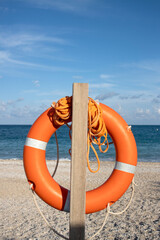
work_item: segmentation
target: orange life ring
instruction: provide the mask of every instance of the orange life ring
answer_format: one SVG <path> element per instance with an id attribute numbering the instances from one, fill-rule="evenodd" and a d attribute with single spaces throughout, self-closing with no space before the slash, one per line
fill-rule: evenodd
<path id="1" fill-rule="evenodd" d="M 137 151 L 135 139 L 129 127 L 125 121 L 117 112 L 105 105 L 100 103 L 100 105 L 103 111 L 102 116 L 105 122 L 109 134 L 113 140 L 116 151 L 116 163 L 111 175 L 104 184 L 93 190 L 86 192 L 86 214 L 99 211 L 105 208 L 109 203 L 112 204 L 118 200 L 125 192 L 131 183 L 134 176 L 134 173 L 137 162 Z M 24 166 L 27 178 L 29 183 L 33 183 L 34 190 L 41 199 L 51 206 L 59 210 L 69 212 L 70 206 L 70 191 L 67 189 L 59 185 L 51 176 L 46 165 L 45 154 L 46 147 L 49 140 L 52 135 L 57 129 L 58 127 L 53 126 L 52 122 L 50 119 L 50 112 L 55 110 L 49 108 L 38 118 L 32 126 L 28 134 L 24 148 Z"/>

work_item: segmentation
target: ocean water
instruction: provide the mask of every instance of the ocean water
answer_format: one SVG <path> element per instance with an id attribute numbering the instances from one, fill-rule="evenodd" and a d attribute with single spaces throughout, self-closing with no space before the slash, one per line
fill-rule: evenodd
<path id="1" fill-rule="evenodd" d="M 136 141 L 138 152 L 138 161 L 149 162 L 149 161 L 154 162 L 160 162 L 160 125 L 132 125 L 132 131 L 134 135 Z M 29 125 L 0 125 L 0 159 L 23 159 L 23 149 L 26 137 L 29 130 L 31 126 Z M 69 138 L 68 129 L 66 126 L 63 126 L 57 130 L 57 133 L 59 145 L 60 159 L 69 160 L 70 156 L 68 152 L 71 146 L 71 142 Z M 57 148 L 55 139 L 54 134 L 47 145 L 46 154 L 46 159 L 51 160 L 55 160 L 57 153 Z M 115 161 L 115 151 L 113 143 L 109 148 L 108 152 L 104 154 L 98 152 L 99 157 L 101 161 Z M 95 160 L 95 155 L 91 152 L 90 156 L 90 160 Z"/>

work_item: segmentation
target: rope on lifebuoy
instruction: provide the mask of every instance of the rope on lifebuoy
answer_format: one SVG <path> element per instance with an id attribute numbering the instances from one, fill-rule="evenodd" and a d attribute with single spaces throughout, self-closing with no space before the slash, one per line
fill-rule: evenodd
<path id="1" fill-rule="evenodd" d="M 97 152 L 94 147 L 93 144 L 94 144 L 98 145 L 100 152 L 104 153 L 108 151 L 109 145 L 109 143 L 107 137 L 108 133 L 107 132 L 106 126 L 102 117 L 102 110 L 98 103 L 91 98 L 89 96 L 88 101 L 88 126 L 87 147 L 88 148 L 87 155 L 87 162 L 88 168 L 90 172 L 94 173 L 98 172 L 98 171 L 100 167 L 100 161 Z M 52 119 L 53 123 L 60 126 L 64 124 L 66 124 L 69 128 L 69 135 L 71 140 L 71 128 L 73 127 L 68 125 L 67 122 L 71 117 L 72 113 L 72 97 L 70 97 L 66 96 L 66 97 L 60 99 L 57 103 L 53 102 L 51 106 L 55 109 L 55 113 Z M 90 166 L 89 157 L 90 151 L 90 147 L 91 147 L 95 155 L 97 160 L 98 166 L 97 170 L 92 170 Z M 106 146 L 104 150 L 103 151 L 102 146 Z M 69 149 L 69 152 L 71 156 L 71 149 Z M 104 138 L 102 141 L 102 137 Z"/>
<path id="2" fill-rule="evenodd" d="M 31 189 L 33 199 L 36 207 L 38 210 L 41 216 L 49 228 L 55 233 L 64 239 L 68 239 L 67 240 L 69 239 L 58 232 L 51 226 L 46 218 L 42 212 L 38 204 L 36 199 L 34 190 L 31 188 L 33 188 L 33 184 L 30 185 L 30 191 Z"/>
<path id="3" fill-rule="evenodd" d="M 87 240 L 91 240 L 100 233 L 105 225 L 110 214 L 113 215 L 120 215 L 124 213 L 129 207 L 133 199 L 135 189 L 134 186 L 138 186 L 139 185 L 135 184 L 134 179 L 134 177 L 131 184 L 132 192 L 129 202 L 126 207 L 122 211 L 118 212 L 111 212 L 110 210 L 110 206 L 109 202 L 106 209 L 106 213 L 105 218 L 102 225 L 98 231 Z M 69 239 L 59 233 L 51 226 L 46 218 L 42 212 L 38 204 L 36 199 L 34 190 L 33 189 L 33 184 L 31 184 L 30 187 L 35 205 L 37 208 L 40 214 L 49 228 L 54 231 L 54 232 L 60 236 L 65 239 Z"/>
<path id="4" fill-rule="evenodd" d="M 55 136 L 57 148 L 57 158 L 56 165 L 54 171 L 52 175 L 52 179 L 53 178 L 57 170 L 59 162 L 59 149 L 58 140 L 56 132 L 54 134 Z"/>
<path id="5" fill-rule="evenodd" d="M 139 185 L 135 184 L 134 179 L 134 177 L 131 184 L 132 192 L 129 202 L 124 210 L 123 210 L 119 212 L 111 212 L 110 209 L 110 204 L 108 203 L 106 210 L 106 215 L 103 223 L 99 230 L 92 236 L 87 240 L 91 240 L 92 239 L 100 233 L 105 225 L 107 220 L 109 216 L 109 214 L 114 215 L 120 215 L 124 213 L 129 207 L 133 199 L 135 189 L 134 186 L 138 186 Z"/>

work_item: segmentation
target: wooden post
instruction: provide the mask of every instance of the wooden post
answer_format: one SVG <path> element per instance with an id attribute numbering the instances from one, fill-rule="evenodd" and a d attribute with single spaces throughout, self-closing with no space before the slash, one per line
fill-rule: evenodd
<path id="1" fill-rule="evenodd" d="M 71 175 L 71 183 L 70 206 L 70 240 L 85 240 L 85 208 L 86 204 L 85 200 L 86 196 L 86 172 L 87 140 L 88 116 L 88 84 L 84 83 L 73 83 L 72 112 L 72 146 Z"/>

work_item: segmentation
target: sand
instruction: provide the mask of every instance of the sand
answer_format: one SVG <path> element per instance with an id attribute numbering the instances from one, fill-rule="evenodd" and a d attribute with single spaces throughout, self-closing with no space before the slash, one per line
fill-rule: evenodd
<path id="1" fill-rule="evenodd" d="M 26 178 L 23 167 L 23 162 L 19 160 L 0 160 L 0 233 L 0 239 L 4 240 L 23 239 L 68 239 L 69 233 L 69 213 L 61 212 L 49 206 L 37 197 L 37 201 L 42 211 L 51 225 L 56 230 L 57 234 L 46 225 L 35 206 Z M 130 239 L 150 240 L 155 239 L 160 239 L 160 163 L 144 163 L 140 162 L 137 167 L 135 177 L 135 181 L 138 185 L 135 189 L 134 197 L 131 205 L 127 211 L 121 215 L 109 215 L 106 223 L 102 231 L 93 239 L 107 239 L 111 240 Z M 102 162 L 100 171 L 95 174 L 90 174 L 87 170 L 87 190 L 92 189 L 103 183 L 110 174 L 113 168 L 114 163 L 108 162 Z M 86 215 L 86 239 L 93 235 L 101 226 L 105 218 L 106 210 L 103 211 Z M 60 162 L 55 178 L 62 186 L 69 188 L 70 166 L 70 162 Z M 131 193 L 130 187 L 122 197 L 122 198 L 113 205 L 111 207 L 112 211 L 121 211 L 128 203 Z M 47 161 L 48 169 L 52 172 L 55 165 L 55 161 Z"/>

